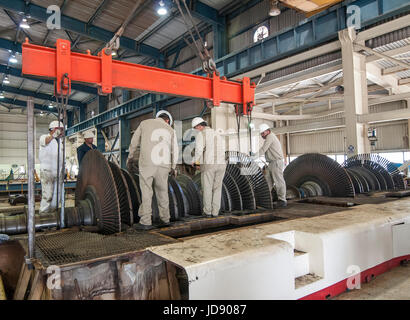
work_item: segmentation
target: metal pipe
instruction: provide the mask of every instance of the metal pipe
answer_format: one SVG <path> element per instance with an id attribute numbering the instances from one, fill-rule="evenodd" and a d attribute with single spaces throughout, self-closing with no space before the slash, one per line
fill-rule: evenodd
<path id="1" fill-rule="evenodd" d="M 35 167 L 34 163 L 35 159 L 34 140 L 35 135 L 34 120 L 34 105 L 33 101 L 30 97 L 27 101 L 27 150 L 28 172 L 28 217 L 27 222 L 29 259 L 35 258 L 34 246 L 35 246 L 35 208 L 34 185 L 34 173 Z"/>

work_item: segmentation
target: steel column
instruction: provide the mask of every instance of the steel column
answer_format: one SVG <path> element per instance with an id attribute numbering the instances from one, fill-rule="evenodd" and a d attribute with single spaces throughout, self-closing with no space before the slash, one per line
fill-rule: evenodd
<path id="1" fill-rule="evenodd" d="M 347 149 L 345 151 L 349 157 L 359 154 L 370 153 L 370 145 L 367 136 L 367 125 L 358 122 L 357 115 L 368 114 L 368 94 L 367 87 L 366 64 L 366 57 L 354 51 L 354 42 L 356 38 L 356 31 L 352 28 L 343 30 L 338 34 L 341 42 L 342 48 L 343 72 L 344 76 L 344 102 L 346 126 L 346 143 Z"/>
<path id="2" fill-rule="evenodd" d="M 103 113 L 104 112 L 108 109 L 109 97 L 107 96 L 99 95 L 98 98 L 98 108 L 99 114 Z"/>
<path id="3" fill-rule="evenodd" d="M 96 129 L 97 148 L 100 152 L 105 152 L 105 140 L 101 132 L 102 128 L 101 126 L 97 126 Z"/>
<path id="4" fill-rule="evenodd" d="M 125 118 L 127 117 L 121 117 L 119 121 L 119 126 L 120 148 L 120 163 L 122 168 L 126 170 L 126 163 L 128 156 L 128 150 L 131 140 L 130 121 Z"/>
<path id="5" fill-rule="evenodd" d="M 125 103 L 130 100 L 130 91 L 126 90 L 122 90 L 122 102 Z"/>
<path id="6" fill-rule="evenodd" d="M 226 26 L 223 26 L 216 24 L 214 25 L 213 26 L 213 33 L 214 39 L 213 44 L 214 60 L 219 59 L 226 55 L 227 53 L 227 41 Z"/>
<path id="7" fill-rule="evenodd" d="M 79 115 L 80 121 L 79 119 L 80 123 L 84 121 L 86 121 L 86 108 L 84 107 L 80 109 L 80 117 Z"/>
<path id="8" fill-rule="evenodd" d="M 74 111 L 67 111 L 67 127 L 72 127 L 74 123 Z"/>

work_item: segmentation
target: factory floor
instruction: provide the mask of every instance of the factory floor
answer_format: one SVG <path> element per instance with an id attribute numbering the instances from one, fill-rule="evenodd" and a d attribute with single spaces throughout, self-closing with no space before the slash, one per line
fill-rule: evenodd
<path id="1" fill-rule="evenodd" d="M 377 277 L 369 283 L 362 284 L 360 290 L 355 290 L 343 293 L 332 300 L 410 300 L 410 263 L 397 267 Z"/>

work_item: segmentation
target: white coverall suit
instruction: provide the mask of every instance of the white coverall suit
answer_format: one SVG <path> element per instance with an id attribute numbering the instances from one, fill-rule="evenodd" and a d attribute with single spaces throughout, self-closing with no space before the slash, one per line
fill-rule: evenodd
<path id="1" fill-rule="evenodd" d="M 168 179 L 171 169 L 175 170 L 178 160 L 178 143 L 176 134 L 174 129 L 161 118 L 143 120 L 133 135 L 129 149 L 129 154 L 127 164 L 128 168 L 132 172 L 132 167 L 138 160 L 139 174 L 139 181 L 141 192 L 142 203 L 139 209 L 140 224 L 145 225 L 152 225 L 152 209 L 153 187 L 154 189 L 158 204 L 160 218 L 163 223 L 170 223 L 168 184 Z"/>
<path id="2" fill-rule="evenodd" d="M 63 183 L 63 176 L 62 172 L 63 162 L 63 148 L 61 139 L 57 139 L 53 138 L 47 146 L 46 139 L 49 135 L 41 135 L 40 140 L 39 158 L 40 164 L 40 177 L 42 189 L 42 198 L 40 206 L 40 214 L 45 214 L 56 210 L 57 206 L 57 172 L 58 144 L 60 144 L 59 172 L 59 179 L 60 183 L 59 188 L 59 201 L 61 198 Z"/>
<path id="3" fill-rule="evenodd" d="M 214 130 L 209 127 L 205 127 L 196 137 L 195 154 L 195 161 L 199 161 L 201 174 L 201 182 L 203 198 L 203 210 L 204 214 L 209 216 L 211 215 L 215 217 L 219 215 L 221 204 L 222 190 L 222 186 L 227 164 L 226 165 L 225 146 L 225 139 Z"/>
<path id="4" fill-rule="evenodd" d="M 266 176 L 270 187 L 271 186 L 275 185 L 277 194 L 278 196 L 278 200 L 286 202 L 286 184 L 283 175 L 284 165 L 284 161 L 282 148 L 279 140 L 274 133 L 270 133 L 266 138 L 262 147 L 259 151 L 259 155 L 264 154 L 267 162 L 268 162 L 268 171 Z"/>

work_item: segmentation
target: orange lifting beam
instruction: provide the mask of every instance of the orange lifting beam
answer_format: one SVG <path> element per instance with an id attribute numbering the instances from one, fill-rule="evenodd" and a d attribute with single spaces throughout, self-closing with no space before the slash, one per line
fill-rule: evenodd
<path id="1" fill-rule="evenodd" d="M 26 42 L 22 45 L 22 74 L 55 80 L 55 90 L 57 95 L 66 95 L 71 93 L 71 81 L 81 83 L 97 85 L 101 95 L 112 93 L 112 89 L 117 87 L 127 89 L 140 90 L 154 93 L 209 100 L 213 106 L 219 106 L 221 102 L 243 106 L 243 114 L 248 114 L 255 102 L 255 84 L 250 82 L 249 77 L 239 81 L 228 81 L 225 77 L 221 78 L 215 74 L 211 77 L 205 77 L 135 64 L 112 60 L 111 50 L 104 49 L 96 56 L 92 56 L 89 51 L 85 54 L 71 52 L 71 44 L 69 40 L 57 39 L 56 49 L 30 44 L 26 38 Z"/>

